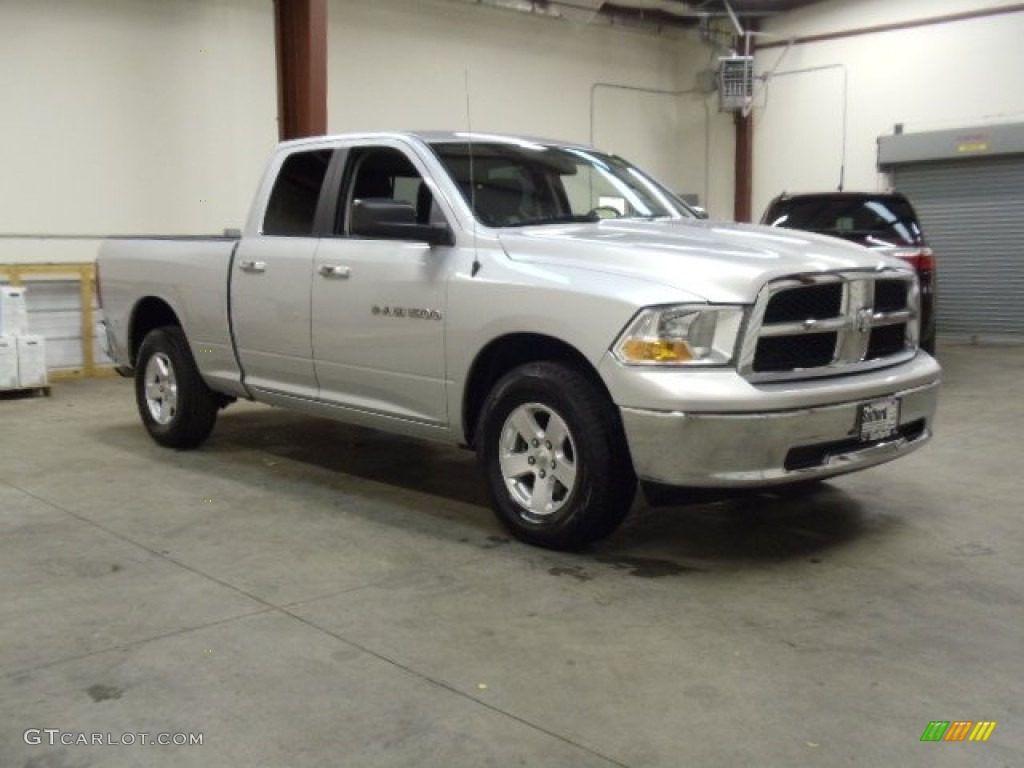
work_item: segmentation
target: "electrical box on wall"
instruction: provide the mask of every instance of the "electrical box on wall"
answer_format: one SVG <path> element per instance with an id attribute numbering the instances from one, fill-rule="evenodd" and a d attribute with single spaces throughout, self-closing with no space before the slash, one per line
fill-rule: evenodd
<path id="1" fill-rule="evenodd" d="M 733 111 L 742 110 L 751 102 L 753 95 L 753 57 L 747 56 L 730 56 L 718 58 L 719 68 L 718 74 L 719 86 L 719 108 L 724 111 Z"/>

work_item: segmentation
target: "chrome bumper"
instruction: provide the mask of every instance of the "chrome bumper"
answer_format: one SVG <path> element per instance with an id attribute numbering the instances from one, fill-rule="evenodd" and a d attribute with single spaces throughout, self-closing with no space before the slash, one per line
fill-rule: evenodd
<path id="1" fill-rule="evenodd" d="M 930 439 L 939 386 L 936 367 L 936 379 L 926 385 L 889 392 L 900 399 L 900 435 L 876 443 L 860 443 L 857 439 L 857 423 L 860 406 L 875 398 L 874 394 L 838 403 L 794 410 L 766 412 L 716 413 L 648 410 L 626 407 L 620 409 L 636 472 L 641 479 L 668 485 L 718 488 L 767 486 L 844 474 L 880 464 L 916 450 Z"/>

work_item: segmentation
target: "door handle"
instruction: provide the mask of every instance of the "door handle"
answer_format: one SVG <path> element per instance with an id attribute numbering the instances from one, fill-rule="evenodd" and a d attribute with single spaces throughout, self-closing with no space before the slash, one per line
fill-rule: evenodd
<path id="1" fill-rule="evenodd" d="M 239 262 L 239 268 L 243 271 L 257 273 L 262 273 L 266 271 L 266 263 L 263 261 L 259 261 L 246 259 Z"/>
<path id="2" fill-rule="evenodd" d="M 333 265 L 328 265 L 324 264 L 319 267 L 319 274 L 324 277 L 329 278 L 333 278 L 348 279 L 351 274 L 351 270 L 349 266 Z"/>

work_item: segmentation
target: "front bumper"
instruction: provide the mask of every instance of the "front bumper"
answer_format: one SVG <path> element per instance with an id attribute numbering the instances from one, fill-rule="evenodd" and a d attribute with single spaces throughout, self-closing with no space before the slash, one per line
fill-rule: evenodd
<path id="1" fill-rule="evenodd" d="M 921 354 L 917 363 L 907 363 L 902 376 L 894 368 L 882 374 L 866 374 L 846 377 L 840 385 L 846 396 L 829 403 L 775 410 L 751 410 L 752 398 L 734 412 L 711 412 L 706 381 L 698 383 L 700 410 L 656 410 L 633 407 L 619 407 L 636 472 L 642 480 L 677 486 L 726 488 L 767 486 L 840 475 L 886 462 L 916 450 L 930 440 L 939 387 L 939 368 L 930 357 Z M 897 397 L 900 401 L 899 433 L 876 443 L 861 443 L 858 438 L 857 420 L 862 404 L 883 397 Z M 778 406 L 783 401 L 801 401 L 799 390 L 779 391 L 761 393 L 764 400 Z M 880 375 L 890 386 L 880 387 Z M 835 379 L 828 387 L 841 387 Z"/>

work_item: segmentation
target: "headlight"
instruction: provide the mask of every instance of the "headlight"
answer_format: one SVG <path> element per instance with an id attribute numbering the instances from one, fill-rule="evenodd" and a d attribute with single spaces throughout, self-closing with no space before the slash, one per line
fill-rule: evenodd
<path id="1" fill-rule="evenodd" d="M 612 348 L 613 353 L 620 362 L 630 365 L 701 365 L 705 366 L 726 365 L 732 360 L 744 315 L 744 308 L 735 306 L 679 305 L 649 308 L 641 311 L 626 328 Z"/>

